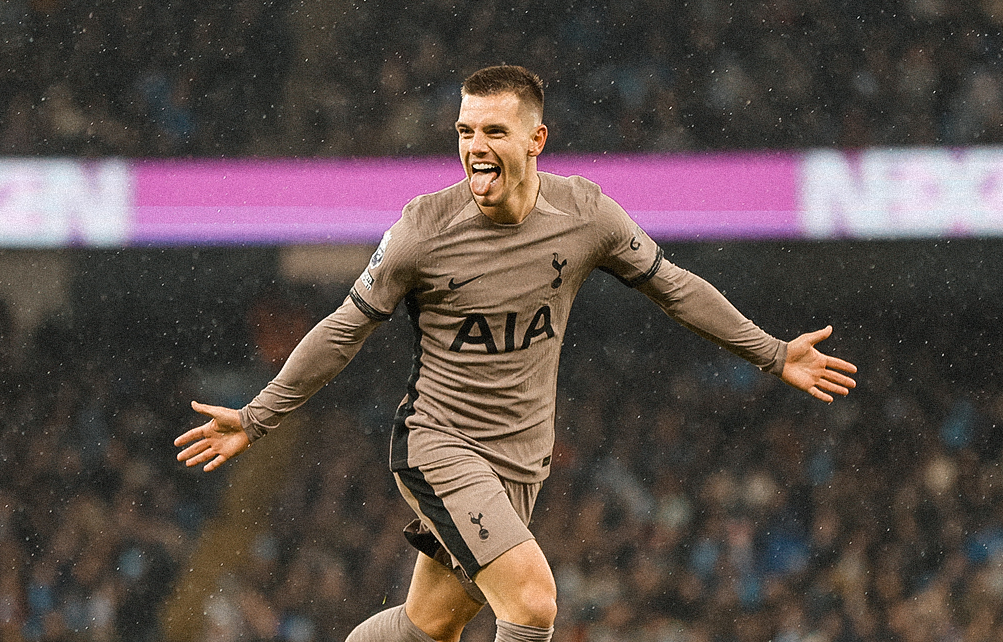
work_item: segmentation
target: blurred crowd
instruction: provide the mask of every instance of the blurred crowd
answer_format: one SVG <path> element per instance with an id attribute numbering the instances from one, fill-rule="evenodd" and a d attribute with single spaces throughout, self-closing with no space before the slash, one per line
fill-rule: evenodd
<path id="1" fill-rule="evenodd" d="M 943 314 L 927 329 L 928 304 L 889 310 L 839 310 L 840 340 L 826 347 L 861 367 L 858 390 L 829 406 L 814 401 L 675 326 L 644 299 L 608 279 L 583 291 L 566 339 L 559 390 L 556 456 L 531 526 L 553 565 L 559 591 L 558 642 L 992 642 L 1003 626 L 1003 487 L 999 477 L 1003 399 L 990 346 L 999 340 L 997 308 Z M 210 475 L 177 464 L 172 438 L 198 421 L 186 404 L 193 398 L 237 404 L 273 373 L 298 332 L 338 304 L 345 288 L 298 289 L 279 283 L 247 301 L 244 329 L 214 339 L 247 347 L 247 360 L 205 361 L 182 341 L 169 351 L 129 332 L 99 339 L 79 316 L 52 319 L 22 341 L 7 309 L 0 307 L 0 633 L 3 642 L 135 642 L 177 639 L 312 642 L 339 641 L 367 615 L 404 600 L 414 554 L 400 533 L 410 516 L 387 471 L 388 424 L 409 370 L 410 323 L 397 316 L 377 332 L 346 371 L 299 412 L 287 465 L 241 490 L 241 459 Z M 266 497 L 263 515 L 230 534 L 239 561 L 227 561 L 221 546 L 201 566 L 192 561 L 232 492 Z M 174 638 L 166 614 L 192 577 L 201 573 L 208 586 L 188 619 L 192 637 Z M 493 640 L 493 620 L 486 608 L 463 636 L 468 642 Z M 251 453 L 277 458 L 283 435 L 275 432 Z"/>
<path id="2" fill-rule="evenodd" d="M 0 305 L 0 565 L 0 641 L 38 640 L 156 640 L 156 614 L 198 529 L 218 487 L 211 478 L 189 498 L 178 484 L 184 481 L 171 460 L 170 437 L 186 416 L 173 397 L 184 388 L 170 356 L 130 355 L 88 342 L 66 318 L 54 317 L 23 340 L 7 305 Z"/>
<path id="3" fill-rule="evenodd" d="M 782 149 L 826 146 L 999 144 L 1003 139 L 1003 6 L 998 0 L 824 0 L 633 0 L 621 2 L 530 0 L 491 2 L 336 0 L 233 0 L 229 2 L 114 0 L 7 0 L 0 5 L 0 155 L 241 156 L 369 156 L 452 153 L 459 82 L 478 67 L 502 62 L 524 64 L 547 81 L 551 150 L 574 152 Z"/>
<path id="4" fill-rule="evenodd" d="M 678 0 L 611 2 L 382 2 L 315 0 L 238 0 L 227 2 L 112 0 L 7 0 L 0 4 L 0 155 L 168 157 L 378 156 L 452 153 L 459 82 L 480 66 L 505 62 L 527 65 L 546 79 L 552 151 L 589 152 L 989 144 L 1003 143 L 1003 5 L 997 0 L 771 1 Z M 653 309 L 624 317 L 623 293 L 583 295 L 578 307 L 617 324 L 583 323 L 569 333 L 561 377 L 554 465 L 532 525 L 553 564 L 559 588 L 558 642 L 990 642 L 1003 626 L 1003 488 L 998 478 L 1003 400 L 986 328 L 998 333 L 998 310 L 921 321 L 934 305 L 903 311 L 841 309 L 846 325 L 869 338 L 839 354 L 861 366 L 860 387 L 850 398 L 823 407 L 657 318 Z M 344 292 L 311 291 L 286 300 L 270 290 L 242 309 L 247 328 L 217 320 L 172 342 L 143 342 L 140 320 L 103 335 L 121 319 L 57 316 L 24 335 L 8 307 L 0 304 L 0 639 L 4 642 L 150 642 L 168 639 L 173 604 L 241 461 L 212 476 L 182 468 L 174 459 L 173 437 L 196 421 L 186 404 L 193 398 L 239 403 L 279 364 L 290 337 L 334 307 Z M 212 590 L 195 614 L 198 640 L 340 641 L 361 618 L 404 599 L 413 555 L 399 532 L 410 517 L 386 469 L 387 426 L 407 376 L 409 325 L 397 318 L 372 339 L 347 372 L 304 408 L 289 473 L 268 480 L 274 491 L 240 561 L 209 577 Z M 493 622 L 485 611 L 464 635 L 469 642 L 493 640 Z M 157 326 L 166 337 L 184 311 L 166 294 L 155 307 L 172 318 Z M 206 365 L 206 346 L 225 337 L 225 358 Z"/>

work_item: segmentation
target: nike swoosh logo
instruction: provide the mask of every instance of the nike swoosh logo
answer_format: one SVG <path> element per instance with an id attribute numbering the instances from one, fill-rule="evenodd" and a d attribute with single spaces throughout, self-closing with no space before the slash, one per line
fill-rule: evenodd
<path id="1" fill-rule="evenodd" d="M 450 279 L 448 286 L 450 290 L 455 290 L 461 287 L 474 281 L 479 278 L 485 275 L 481 274 L 467 280 L 459 282 L 455 282 L 453 278 Z"/>

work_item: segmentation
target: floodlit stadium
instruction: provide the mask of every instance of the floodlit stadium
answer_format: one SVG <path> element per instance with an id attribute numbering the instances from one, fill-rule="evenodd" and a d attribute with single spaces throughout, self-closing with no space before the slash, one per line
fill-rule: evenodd
<path id="1" fill-rule="evenodd" d="M 419 555 L 401 531 L 415 515 L 387 465 L 429 352 L 416 349 L 421 287 L 394 310 L 378 310 L 361 290 L 381 286 L 377 269 L 396 250 L 387 234 L 412 200 L 470 179 L 455 127 L 464 79 L 489 64 L 523 65 L 545 81 L 547 139 L 538 170 L 595 182 L 638 226 L 625 235 L 634 251 L 650 236 L 658 250 L 651 273 L 634 275 L 610 260 L 583 281 L 560 338 L 552 450 L 529 526 L 552 571 L 556 595 L 555 642 L 991 642 L 1003 631 L 1002 389 L 999 350 L 1003 337 L 1003 14 L 995 2 L 916 1 L 820 3 L 692 1 L 483 3 L 286 0 L 195 2 L 8 0 L 0 8 L 0 638 L 14 642 L 341 642 L 368 618 L 405 602 Z M 209 473 L 179 461 L 175 438 L 207 421 L 190 402 L 241 410 L 276 376 L 302 338 L 343 304 L 381 322 L 344 370 L 246 452 Z M 855 389 L 825 404 L 704 338 L 715 319 L 677 323 L 642 294 L 663 260 L 702 277 L 766 334 L 785 340 L 832 325 L 819 351 L 856 365 Z M 462 299 L 493 266 L 484 260 L 466 274 L 435 273 L 468 321 L 450 348 L 463 359 L 514 355 L 553 337 L 551 301 L 494 318 Z M 506 157 L 493 148 L 466 215 L 486 224 L 488 195 L 507 175 Z M 542 252 L 546 296 L 574 283 L 575 255 L 562 244 Z M 464 627 L 463 642 L 505 640 L 496 593 L 488 586 L 486 607 Z M 486 515 L 459 511 L 476 538 L 499 533 Z M 554 195 L 532 211 L 569 215 Z"/>

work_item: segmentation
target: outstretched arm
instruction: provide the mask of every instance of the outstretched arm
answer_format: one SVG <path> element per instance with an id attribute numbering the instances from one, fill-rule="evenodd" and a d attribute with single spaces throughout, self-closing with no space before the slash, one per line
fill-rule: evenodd
<path id="1" fill-rule="evenodd" d="M 174 442 L 176 446 L 190 445 L 176 457 L 188 466 L 205 464 L 204 470 L 208 472 L 247 449 L 252 442 L 279 424 L 284 416 L 301 405 L 342 370 L 358 351 L 365 340 L 378 324 L 361 312 L 351 300 L 347 300 L 338 310 L 315 326 L 298 344 L 278 375 L 246 406 L 239 410 L 192 402 L 193 409 L 209 417 L 210 421 L 179 436 Z"/>
<path id="2" fill-rule="evenodd" d="M 300 406 L 338 374 L 352 360 L 379 322 L 369 317 L 349 298 L 337 310 L 319 323 L 300 341 L 276 377 L 246 406 L 239 411 L 239 419 L 252 443 L 278 426 L 283 417 Z"/>
<path id="3" fill-rule="evenodd" d="M 815 345 L 830 336 L 832 332 L 832 325 L 820 330 L 804 334 L 788 343 L 786 359 L 780 378 L 790 385 L 828 403 L 833 401 L 833 394 L 846 395 L 856 385 L 855 380 L 841 372 L 853 374 L 858 370 L 852 363 L 833 357 L 827 356 L 816 349 Z"/>
<path id="4" fill-rule="evenodd" d="M 242 427 L 238 411 L 233 409 L 203 404 L 193 401 L 192 409 L 211 418 L 208 422 L 186 432 L 175 439 L 174 445 L 180 447 L 186 444 L 191 444 L 177 455 L 178 461 L 183 461 L 189 467 L 204 463 L 205 472 L 214 470 L 227 460 L 241 453 L 249 447 L 250 440 Z"/>
<path id="5" fill-rule="evenodd" d="M 637 288 L 654 301 L 670 316 L 693 331 L 774 374 L 790 385 L 828 403 L 833 401 L 833 394 L 846 395 L 856 384 L 852 378 L 842 373 L 855 374 L 857 367 L 846 361 L 825 355 L 814 346 L 832 334 L 832 327 L 804 334 L 786 344 L 767 334 L 746 318 L 715 288 L 703 279 L 664 260 L 651 280 Z"/>

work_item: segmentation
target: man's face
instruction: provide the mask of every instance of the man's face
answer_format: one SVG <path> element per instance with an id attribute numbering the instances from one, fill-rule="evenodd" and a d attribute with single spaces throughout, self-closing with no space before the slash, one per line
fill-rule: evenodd
<path id="1" fill-rule="evenodd" d="M 520 208 L 531 198 L 530 209 L 535 203 L 537 184 L 535 159 L 540 153 L 546 140 L 547 129 L 540 122 L 540 116 L 524 106 L 517 96 L 511 92 L 485 96 L 465 95 L 462 100 L 456 127 L 459 137 L 459 153 L 476 202 L 487 213 L 493 209 Z"/>

